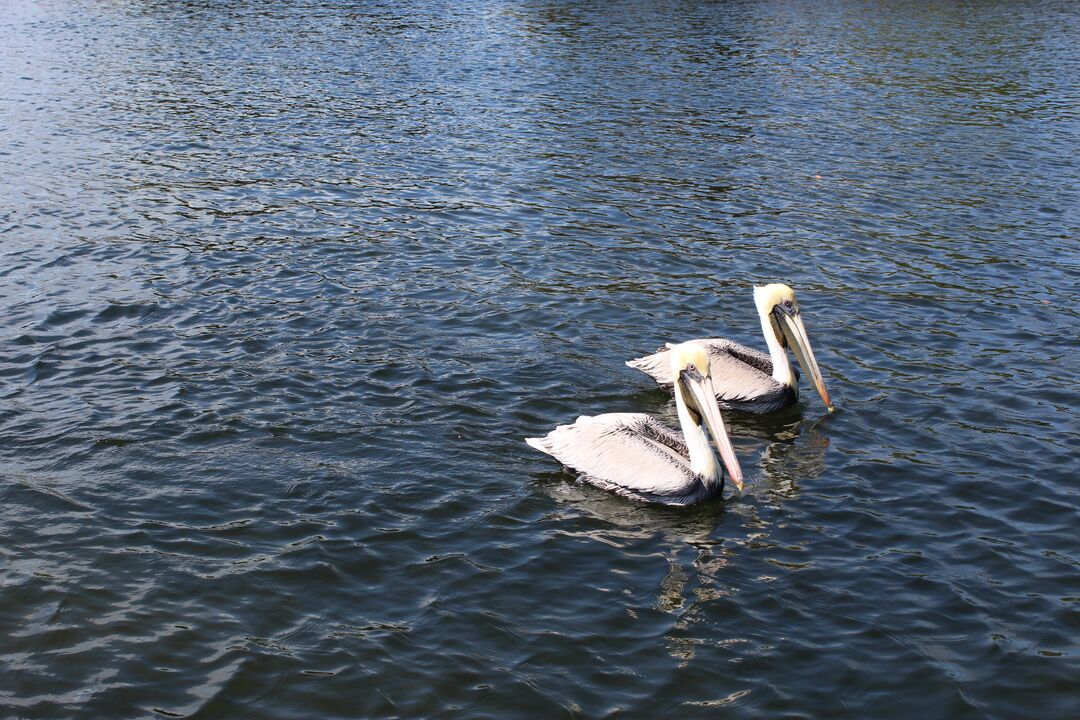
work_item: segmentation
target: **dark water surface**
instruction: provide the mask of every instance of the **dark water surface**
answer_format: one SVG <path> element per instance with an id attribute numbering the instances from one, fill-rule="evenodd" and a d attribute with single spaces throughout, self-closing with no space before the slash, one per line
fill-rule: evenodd
<path id="1" fill-rule="evenodd" d="M 12 1 L 0 16 L 0 697 L 4 717 L 514 718 L 633 717 L 1068 718 L 1080 712 L 1080 358 L 1080 8 L 1073 2 L 283 2 Z M 806 386 L 800 405 L 769 417 L 729 416 L 749 486 L 742 498 L 683 511 L 647 508 L 580 486 L 521 440 L 585 413 L 644 410 L 674 420 L 670 400 L 621 362 L 670 339 L 722 334 L 763 348 L 749 288 L 768 279 L 795 284 L 838 412 L 830 417 Z"/>

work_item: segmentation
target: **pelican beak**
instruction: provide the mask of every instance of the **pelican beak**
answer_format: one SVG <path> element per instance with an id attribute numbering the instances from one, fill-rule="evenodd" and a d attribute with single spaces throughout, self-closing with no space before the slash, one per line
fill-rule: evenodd
<path id="1" fill-rule="evenodd" d="M 808 339 L 804 325 L 798 310 L 782 305 L 776 305 L 773 312 L 789 346 L 795 354 L 798 361 L 804 370 L 810 375 L 813 384 L 830 413 L 835 410 L 825 385 L 824 380 Z"/>
<path id="2" fill-rule="evenodd" d="M 691 372 L 684 370 L 681 374 L 685 387 L 689 390 L 694 402 L 704 419 L 712 435 L 728 476 L 740 493 L 743 488 L 743 477 L 741 467 L 737 458 L 729 435 L 720 413 L 711 379 L 701 375 L 696 369 Z"/>

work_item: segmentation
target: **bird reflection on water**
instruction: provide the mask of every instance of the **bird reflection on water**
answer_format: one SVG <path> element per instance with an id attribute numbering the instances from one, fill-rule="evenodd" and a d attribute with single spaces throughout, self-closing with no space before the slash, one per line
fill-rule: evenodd
<path id="1" fill-rule="evenodd" d="M 829 413 L 814 418 L 804 418 L 797 416 L 793 419 L 786 415 L 784 420 L 761 428 L 761 436 L 769 442 L 761 452 L 757 465 L 761 468 L 761 491 L 776 499 L 792 499 L 797 496 L 801 483 L 821 476 L 827 468 L 826 455 L 829 445 L 829 437 L 821 431 L 835 416 Z M 754 420 L 760 423 L 762 418 L 755 415 Z M 745 428 L 740 428 L 740 432 L 747 434 Z"/>

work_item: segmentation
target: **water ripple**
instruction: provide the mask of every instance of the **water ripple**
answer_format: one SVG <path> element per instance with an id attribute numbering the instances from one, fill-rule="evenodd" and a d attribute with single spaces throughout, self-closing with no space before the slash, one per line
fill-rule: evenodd
<path id="1" fill-rule="evenodd" d="M 2 704 L 22 716 L 510 717 L 738 714 L 820 716 L 1068 717 L 1079 667 L 1076 455 L 1078 215 L 1076 8 L 1055 1 L 967 6 L 588 3 L 15 2 L 0 21 L 6 55 L 0 91 L 0 475 Z M 839 412 L 826 415 L 812 394 L 780 414 L 728 417 L 749 485 L 742 498 L 681 511 L 640 507 L 575 482 L 520 441 L 585 412 L 647 411 L 675 423 L 672 401 L 621 362 L 672 338 L 718 333 L 761 346 L 749 286 L 773 278 L 794 283 Z"/>

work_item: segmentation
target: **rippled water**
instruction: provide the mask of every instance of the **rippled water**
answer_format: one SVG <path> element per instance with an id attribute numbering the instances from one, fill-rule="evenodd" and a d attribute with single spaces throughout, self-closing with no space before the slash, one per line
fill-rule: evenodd
<path id="1" fill-rule="evenodd" d="M 1078 463 L 1080 220 L 1080 12 L 1072 2 L 906 3 L 866 2 L 181 2 L 13 0 L 0 15 L 0 702 L 7 717 L 715 717 L 1075 717 L 1080 701 L 1080 565 Z M 794 284 L 838 411 L 829 416 L 806 386 L 799 406 L 771 416 L 729 416 L 749 486 L 743 497 L 683 511 L 642 507 L 580 485 L 521 441 L 586 412 L 643 411 L 674 419 L 669 399 L 621 362 L 670 339 L 722 334 L 762 348 L 749 287 L 770 279 Z"/>

